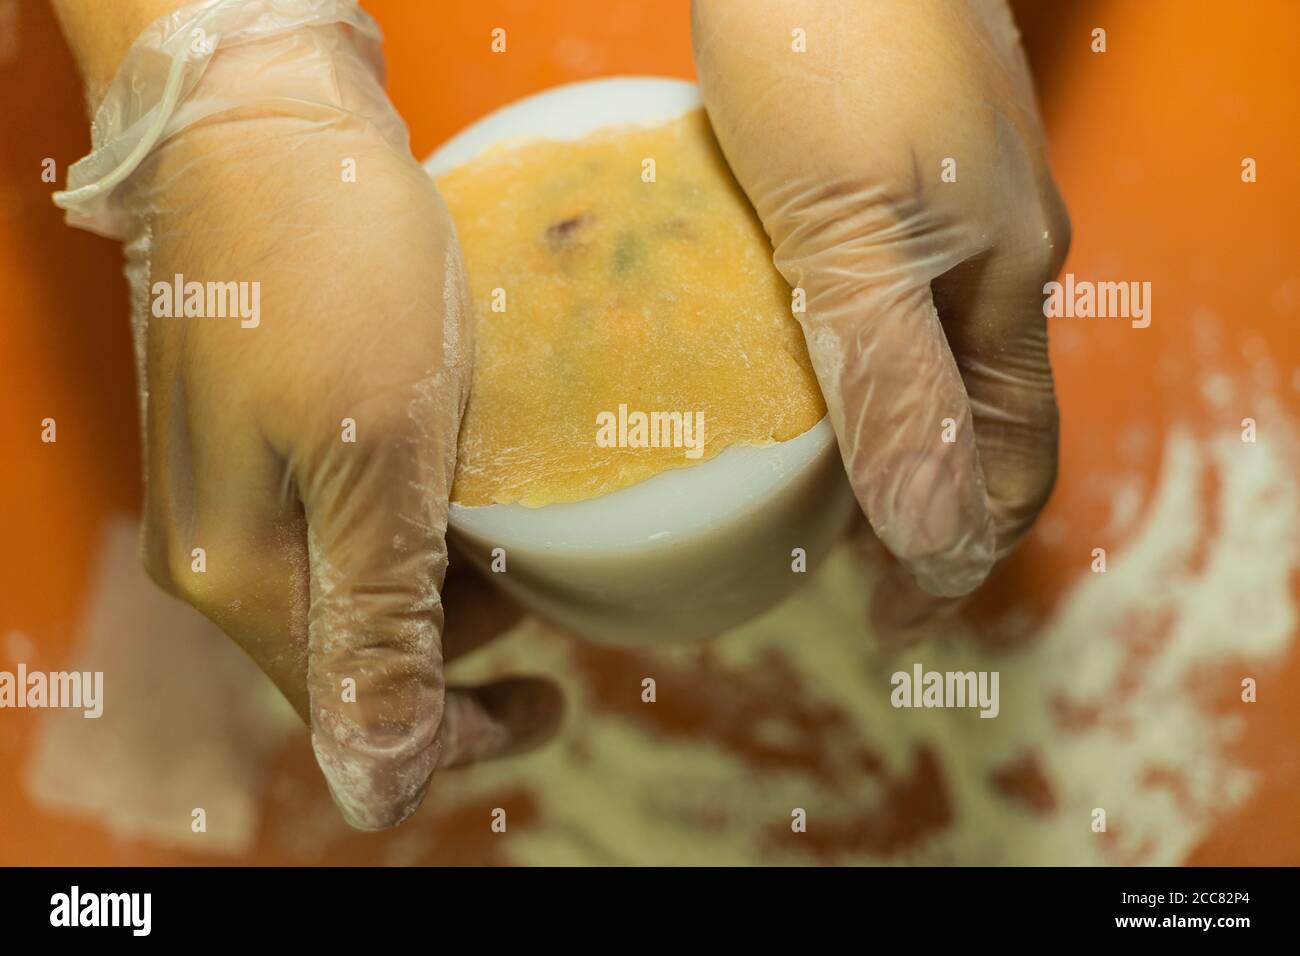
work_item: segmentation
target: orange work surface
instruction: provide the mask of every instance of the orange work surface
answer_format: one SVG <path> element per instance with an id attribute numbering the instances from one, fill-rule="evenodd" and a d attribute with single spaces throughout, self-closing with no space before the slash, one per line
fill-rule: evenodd
<path id="1" fill-rule="evenodd" d="M 189 738 L 185 714 L 164 712 L 167 688 L 144 677 L 107 684 L 107 707 L 147 707 L 131 727 L 90 747 L 99 757 L 80 777 L 38 710 L 0 710 L 0 864 L 703 862 L 855 862 L 1300 864 L 1300 643 L 1296 639 L 1297 449 L 1300 445 L 1300 182 L 1300 6 L 1287 0 L 1230 5 L 1213 0 L 1104 0 L 1019 6 L 1048 131 L 1053 169 L 1070 211 L 1074 241 L 1064 270 L 1081 280 L 1150 282 L 1150 323 L 1062 316 L 1049 322 L 1062 425 L 1059 483 L 1037 529 L 964 612 L 962 646 L 943 646 L 949 662 L 977 653 L 1003 671 L 1002 715 L 923 728 L 909 712 L 888 710 L 888 666 L 869 714 L 851 686 L 839 692 L 787 606 L 778 620 L 791 650 L 765 633 L 706 647 L 625 651 L 573 641 L 531 624 L 496 660 L 555 668 L 572 699 L 565 730 L 542 753 L 438 777 L 420 813 L 396 832 L 357 834 L 338 821 L 300 725 L 239 749 L 256 709 L 236 691 L 207 709 Z M 73 667 L 103 575 L 107 527 L 125 542 L 142 493 L 127 296 L 118 245 L 66 227 L 49 198 L 90 142 L 77 75 L 46 2 L 0 3 L 0 117 L 0 321 L 4 344 L 0 669 Z M 390 95 L 407 122 L 417 158 L 490 110 L 556 84 L 612 74 L 693 77 L 687 1 L 368 0 L 384 31 Z M 225 747 L 196 776 L 219 781 L 242 817 L 238 828 L 208 806 L 209 834 L 192 832 L 189 809 L 206 805 L 172 774 L 179 758 L 141 759 L 153 725 L 186 760 Z M 207 654 L 226 653 L 213 634 L 141 591 L 174 625 Z M 155 827 L 119 803 L 138 791 L 181 819 Z M 859 648 L 833 650 L 874 674 L 863 585 Z M 98 633 L 108 642 L 132 640 L 133 596 Z M 1029 691 L 1012 679 L 1041 671 L 1061 684 Z M 808 833 L 791 836 L 791 807 L 809 807 Z M 656 676 L 660 699 L 650 707 L 638 696 L 644 675 Z M 923 646 L 894 659 L 906 670 L 933 652 Z M 202 683 L 168 664 L 159 681 Z M 490 829 L 495 808 L 508 812 L 509 836 Z M 494 27 L 507 29 L 507 53 L 490 51 Z M 57 421 L 57 443 L 41 442 L 44 419 Z M 1091 828 L 1095 807 L 1108 811 L 1107 833 Z M 56 160 L 58 183 L 41 181 L 46 157 Z M 1093 29 L 1106 30 L 1106 52 L 1093 52 Z M 236 711 L 216 744 L 206 733 Z M 113 699 L 113 687 L 130 687 L 136 703 Z M 961 741 L 979 730 L 979 755 Z M 1242 180 L 1248 157 L 1258 179 Z"/>

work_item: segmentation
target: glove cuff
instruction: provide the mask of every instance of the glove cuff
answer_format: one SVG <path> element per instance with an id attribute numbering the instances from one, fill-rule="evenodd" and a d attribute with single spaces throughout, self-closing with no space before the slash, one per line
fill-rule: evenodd
<path id="1" fill-rule="evenodd" d="M 219 48 L 223 51 L 314 28 L 336 25 L 348 27 L 351 56 L 376 83 L 378 95 L 382 97 L 383 60 L 380 52 L 381 34 L 375 21 L 352 0 L 199 0 L 155 21 L 142 32 L 125 55 L 92 122 L 92 151 L 68 169 L 67 189 L 53 194 L 54 204 L 66 210 L 66 223 L 116 240 L 126 238 L 130 217 L 114 195 L 155 147 L 186 128 L 212 116 L 242 105 L 269 106 L 276 96 L 232 99 L 230 95 L 207 95 L 195 91 Z M 301 96 L 289 95 L 297 108 L 302 109 Z"/>

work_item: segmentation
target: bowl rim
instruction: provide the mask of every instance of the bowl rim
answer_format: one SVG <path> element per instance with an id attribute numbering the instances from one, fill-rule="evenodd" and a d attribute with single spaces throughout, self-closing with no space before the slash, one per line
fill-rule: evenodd
<path id="1" fill-rule="evenodd" d="M 439 146 L 422 163 L 427 173 L 436 178 L 477 158 L 487 150 L 499 146 L 515 147 L 540 139 L 568 141 L 579 139 L 605 128 L 658 126 L 704 106 L 697 85 L 689 81 L 666 77 L 642 76 L 610 76 L 560 85 L 519 99 L 478 119 Z"/>

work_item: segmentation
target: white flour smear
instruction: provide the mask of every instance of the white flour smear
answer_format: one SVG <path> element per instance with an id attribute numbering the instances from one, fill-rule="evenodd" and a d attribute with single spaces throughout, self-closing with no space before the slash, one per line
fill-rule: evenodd
<path id="1" fill-rule="evenodd" d="M 863 627 L 864 568 L 846 546 L 805 590 L 759 621 L 722 638 L 712 646 L 740 674 L 775 654 L 799 679 L 794 692 L 850 717 L 823 746 L 835 786 L 802 770 L 759 772 L 708 740 L 667 739 L 621 717 L 587 720 L 582 688 L 568 681 L 567 644 L 528 624 L 497 653 L 509 667 L 542 669 L 566 683 L 574 713 L 569 732 L 579 742 L 438 784 L 440 800 L 524 784 L 538 795 L 545 824 L 510 836 L 511 854 L 521 862 L 731 863 L 812 861 L 811 840 L 789 832 L 791 808 L 805 808 L 810 830 L 842 835 L 842 851 L 822 849 L 816 859 L 844 862 L 1177 864 L 1218 818 L 1240 805 L 1252 790 L 1252 775 L 1232 761 L 1241 718 L 1210 713 L 1211 696 L 1233 695 L 1245 675 L 1265 679 L 1291 641 L 1297 621 L 1288 577 L 1298 557 L 1300 506 L 1293 441 L 1274 430 L 1255 444 L 1243 443 L 1236 431 L 1205 443 L 1178 429 L 1166 441 L 1160 475 L 1142 518 L 1125 541 L 1074 539 L 1082 574 L 1044 627 L 1015 651 L 981 652 L 967 633 L 883 658 Z M 920 660 L 930 670 L 999 670 L 1002 714 L 986 721 L 969 710 L 895 710 L 889 704 L 889 675 Z M 945 819 L 887 852 L 855 844 L 854 835 L 889 824 L 886 785 L 915 774 L 923 756 L 939 768 Z M 1032 761 L 1051 796 L 1046 807 L 1010 796 L 994 782 L 1000 771 Z M 798 739 L 798 729 L 775 719 L 754 734 L 769 740 Z M 1092 547 L 1107 547 L 1108 572 L 1089 573 Z M 691 661 L 695 648 L 668 648 L 663 660 Z M 883 771 L 863 767 L 862 745 L 883 759 Z M 1092 832 L 1093 808 L 1106 810 L 1108 833 Z M 672 707 L 673 687 L 660 683 L 658 707 Z M 474 676 L 507 669 L 476 660 Z M 1070 713 L 1094 714 L 1091 722 L 1069 719 Z"/>
<path id="2" fill-rule="evenodd" d="M 49 710 L 42 716 L 24 779 L 30 798 L 51 812 L 91 820 L 119 839 L 143 839 L 158 845 L 224 856 L 252 848 L 260 818 L 260 791 L 267 760 L 277 745 L 300 724 L 289 706 L 248 657 L 202 615 L 161 591 L 147 578 L 139 558 L 137 519 L 123 516 L 108 521 L 103 530 L 78 645 L 66 666 L 104 673 L 104 711 L 100 720 L 82 720 L 79 712 Z M 206 831 L 194 832 L 194 809 L 204 809 Z"/>

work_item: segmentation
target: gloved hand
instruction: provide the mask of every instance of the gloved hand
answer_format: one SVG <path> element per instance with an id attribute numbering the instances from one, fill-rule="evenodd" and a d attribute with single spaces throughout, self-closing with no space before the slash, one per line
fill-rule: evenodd
<path id="1" fill-rule="evenodd" d="M 558 721 L 558 693 L 542 680 L 513 680 L 475 689 L 444 688 L 441 587 L 448 562 L 444 536 L 458 429 L 471 375 L 472 337 L 461 263 L 449 216 L 429 177 L 410 155 L 404 126 L 383 92 L 377 28 L 353 3 L 337 0 L 220 1 L 186 7 L 150 27 L 129 52 L 96 118 L 94 153 L 71 171 L 68 192 L 57 197 L 72 222 L 125 239 L 142 402 L 146 478 L 144 561 L 155 580 L 208 615 L 258 662 L 310 723 L 315 752 L 341 812 L 357 828 L 396 825 L 419 806 L 435 769 L 517 750 L 547 735 Z M 208 292 L 208 283 L 227 283 L 225 307 Z M 201 302 L 190 303 L 190 283 L 204 283 Z"/>
<path id="2" fill-rule="evenodd" d="M 1042 286 L 1060 269 L 1069 244 L 1069 220 L 1051 177 L 1028 69 L 1011 16 L 1002 0 L 812 0 L 794 6 L 777 0 L 697 0 L 692 11 L 695 54 L 704 101 L 724 154 L 773 241 L 776 265 L 788 282 L 806 293 L 806 312 L 798 314 L 856 494 L 878 537 L 929 594 L 950 599 L 974 590 L 1026 532 L 1049 496 L 1055 478 L 1058 417 L 1047 350 Z M 914 623 L 893 579 L 881 588 L 895 628 Z"/>

